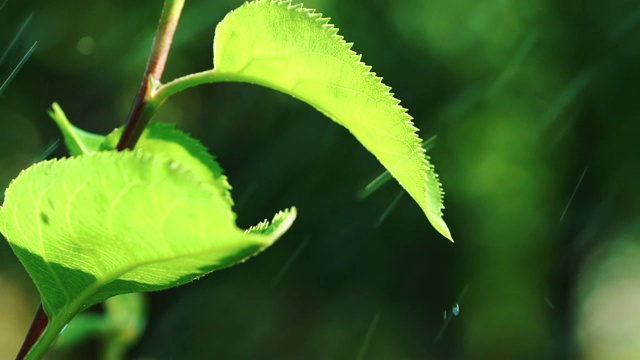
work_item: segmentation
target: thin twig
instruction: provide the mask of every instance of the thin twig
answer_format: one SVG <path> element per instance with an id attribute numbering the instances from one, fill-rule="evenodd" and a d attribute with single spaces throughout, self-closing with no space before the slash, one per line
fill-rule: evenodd
<path id="1" fill-rule="evenodd" d="M 16 357 L 16 360 L 23 360 L 27 354 L 40 337 L 46 328 L 48 324 L 48 319 L 42 307 L 42 304 L 40 304 L 34 316 L 33 320 L 18 354 Z"/>
<path id="2" fill-rule="evenodd" d="M 152 47 L 143 76 L 142 80 L 128 116 L 124 130 L 117 146 L 118 151 L 133 148 L 137 142 L 143 130 L 154 113 L 157 108 L 158 104 L 150 103 L 149 100 L 158 84 L 160 84 L 161 79 L 175 32 L 184 3 L 184 0 L 166 0 L 162 12 Z"/>

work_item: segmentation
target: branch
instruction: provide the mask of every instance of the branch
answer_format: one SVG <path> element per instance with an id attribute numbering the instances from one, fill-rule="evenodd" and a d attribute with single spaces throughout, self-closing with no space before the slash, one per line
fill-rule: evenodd
<path id="1" fill-rule="evenodd" d="M 144 128 L 156 111 L 160 104 L 152 103 L 149 102 L 161 80 L 162 75 L 174 35 L 185 0 L 166 0 L 162 12 L 152 47 L 143 76 L 142 80 L 127 119 L 125 128 L 116 149 L 119 151 L 126 149 L 132 149 L 137 142 Z"/>
<path id="2" fill-rule="evenodd" d="M 46 328 L 48 324 L 48 319 L 44 311 L 43 312 L 42 304 L 40 304 L 35 314 L 30 327 L 23 343 L 15 360 L 23 360 L 27 354 L 32 348 L 39 339 Z"/>

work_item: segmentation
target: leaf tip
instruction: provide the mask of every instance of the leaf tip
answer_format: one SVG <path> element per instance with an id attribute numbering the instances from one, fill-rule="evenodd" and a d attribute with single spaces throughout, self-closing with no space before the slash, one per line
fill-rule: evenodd
<path id="1" fill-rule="evenodd" d="M 439 211 L 439 214 L 428 214 L 428 217 L 430 221 L 436 230 L 442 235 L 453 243 L 454 243 L 454 241 L 451 234 L 449 229 L 442 217 L 442 213 L 443 212 Z"/>

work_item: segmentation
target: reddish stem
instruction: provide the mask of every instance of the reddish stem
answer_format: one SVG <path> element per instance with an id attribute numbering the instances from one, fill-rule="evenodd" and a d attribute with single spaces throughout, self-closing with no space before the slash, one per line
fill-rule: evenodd
<path id="1" fill-rule="evenodd" d="M 155 112 L 156 106 L 150 105 L 148 101 L 150 96 L 152 96 L 155 89 L 155 84 L 160 83 L 171 45 L 184 3 L 184 0 L 167 0 L 164 5 L 152 47 L 143 76 L 142 80 L 128 116 L 125 127 L 116 149 L 119 151 L 126 149 L 132 149 L 135 145 L 148 122 Z"/>
<path id="2" fill-rule="evenodd" d="M 27 354 L 31 349 L 36 342 L 40 337 L 47 326 L 48 322 L 48 318 L 43 310 L 41 303 L 38 307 L 33 319 L 30 327 L 21 348 L 17 356 L 16 355 L 16 360 L 23 360 Z"/>

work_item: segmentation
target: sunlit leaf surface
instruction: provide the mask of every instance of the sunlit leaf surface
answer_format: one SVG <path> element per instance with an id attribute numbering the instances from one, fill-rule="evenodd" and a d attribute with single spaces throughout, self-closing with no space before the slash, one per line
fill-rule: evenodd
<path id="1" fill-rule="evenodd" d="M 277 214 L 270 224 L 262 224 L 259 231 L 244 231 L 236 227 L 230 204 L 225 195 L 228 189 L 220 187 L 220 182 L 206 178 L 206 172 L 192 165 L 188 156 L 177 151 L 163 153 L 135 150 L 120 153 L 105 151 L 64 159 L 41 162 L 22 172 L 8 188 L 0 217 L 0 229 L 35 282 L 41 294 L 44 309 L 50 317 L 78 311 L 111 296 L 128 292 L 159 290 L 183 284 L 214 270 L 230 266 L 268 247 L 290 226 L 295 217 L 295 208 Z"/>
<path id="2" fill-rule="evenodd" d="M 229 13 L 217 27 L 214 42 L 214 77 L 231 81 L 244 81 L 272 88 L 291 95 L 310 104 L 336 122 L 344 126 L 374 155 L 419 205 L 435 228 L 446 237 L 451 239 L 450 233 L 442 217 L 442 191 L 433 167 L 428 161 L 411 118 L 390 91 L 360 58 L 337 33 L 338 29 L 328 23 L 328 19 L 300 5 L 293 6 L 289 1 L 260 0 L 248 3 Z"/>

